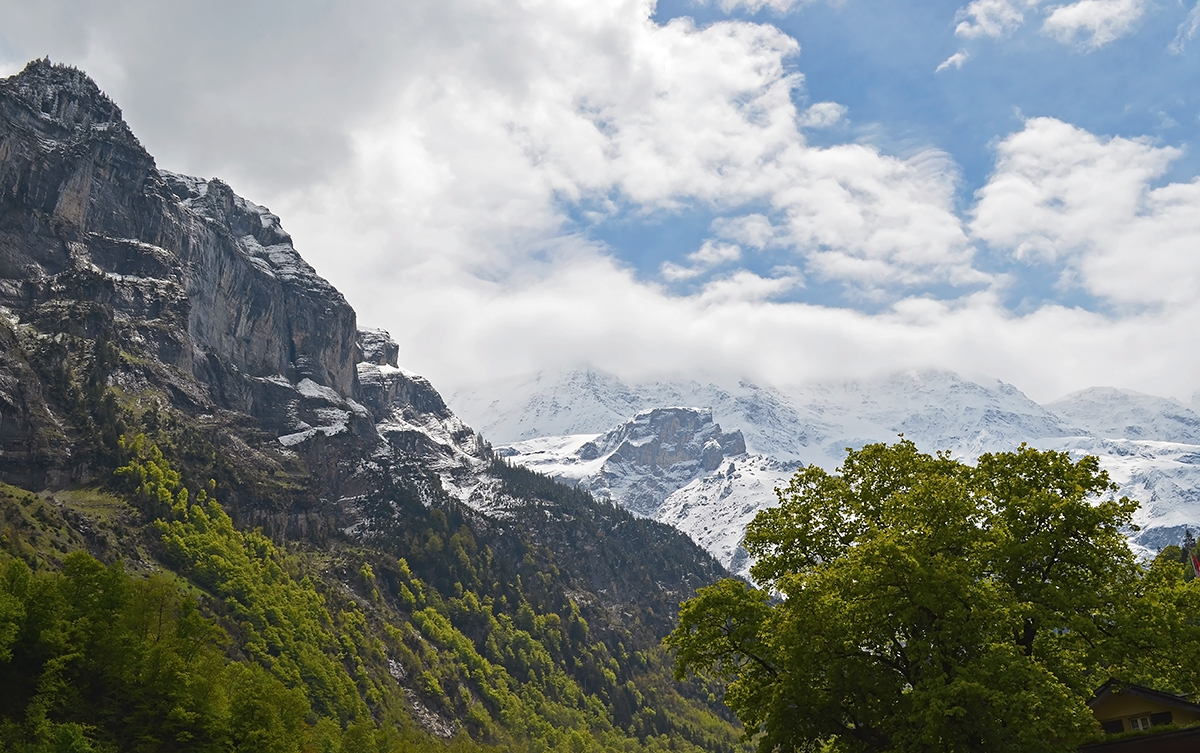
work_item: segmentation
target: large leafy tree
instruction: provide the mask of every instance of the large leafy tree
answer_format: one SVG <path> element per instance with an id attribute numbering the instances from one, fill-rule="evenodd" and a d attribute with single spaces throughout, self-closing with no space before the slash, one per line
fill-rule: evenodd
<path id="1" fill-rule="evenodd" d="M 1151 658 L 1171 639 L 1147 627 L 1147 613 L 1162 614 L 1164 604 L 1194 600 L 1176 563 L 1158 568 L 1149 580 L 1123 537 L 1137 503 L 1112 497 L 1115 488 L 1093 457 L 1074 461 L 1065 453 L 1028 449 L 982 456 L 974 466 L 919 451 L 906 439 L 894 445 L 873 444 L 851 452 L 837 474 L 804 467 L 779 494 L 780 506 L 761 512 L 748 529 L 744 546 L 758 562 L 751 571 L 761 590 L 736 580 L 723 580 L 682 605 L 679 626 L 667 640 L 676 652 L 676 671 L 715 675 L 727 682 L 727 702 L 758 736 L 760 751 L 1067 751 L 1097 732 L 1085 700 L 1110 675 L 1175 685 L 1195 679 L 1171 673 L 1172 661 Z M 1189 619 L 1174 618 L 1172 630 L 1196 630 Z"/>

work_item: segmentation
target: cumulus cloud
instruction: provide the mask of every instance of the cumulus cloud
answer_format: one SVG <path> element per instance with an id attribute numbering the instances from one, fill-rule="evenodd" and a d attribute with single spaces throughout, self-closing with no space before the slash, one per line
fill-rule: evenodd
<path id="1" fill-rule="evenodd" d="M 1043 23 L 1043 30 L 1063 43 L 1076 44 L 1091 48 L 1101 47 L 1130 32 L 1145 13 L 1146 7 L 1145 0 L 1080 0 L 1074 3 L 1053 8 Z"/>
<path id="2" fill-rule="evenodd" d="M 971 228 L 975 236 L 1030 262 L 1056 263 L 1062 267 L 1065 280 L 1118 305 L 1185 306 L 1200 295 L 1200 258 L 1193 250 L 1200 246 L 1200 182 L 1175 183 L 1154 187 L 1181 150 L 1157 146 L 1145 139 L 1102 138 L 1051 118 L 1036 118 L 1000 144 L 997 171 L 979 193 Z"/>
<path id="3" fill-rule="evenodd" d="M 1011 32 L 1020 27 L 1025 22 L 1025 12 L 1039 6 L 1042 0 L 973 0 L 970 4 L 958 11 L 956 17 L 957 24 L 955 31 L 957 35 L 968 39 L 982 37 L 998 37 Z"/>
<path id="4" fill-rule="evenodd" d="M 700 28 L 687 19 L 654 24 L 644 6 L 609 24 L 563 7 L 561 12 L 542 9 L 511 25 L 526 61 L 516 82 L 494 81 L 493 64 L 474 43 L 462 59 L 445 50 L 438 66 L 412 79 L 376 127 L 357 131 L 344 178 L 311 190 L 297 214 L 308 216 L 339 205 L 344 213 L 370 212 L 362 226 L 390 223 L 407 242 L 403 249 L 379 248 L 377 270 L 405 268 L 399 259 L 459 256 L 479 274 L 525 273 L 530 250 L 540 255 L 563 226 L 563 201 L 601 207 L 664 211 L 700 204 L 735 217 L 765 203 L 778 218 L 774 240 L 825 279 L 886 297 L 898 295 L 907 287 L 937 284 L 971 285 L 986 279 L 971 269 L 972 252 L 954 209 L 955 176 L 945 161 L 931 168 L 926 156 L 904 161 L 861 143 L 814 149 L 807 144 L 801 128 L 842 118 L 843 106 L 825 101 L 798 113 L 792 97 L 803 80 L 789 65 L 798 45 L 773 27 L 731 21 Z M 713 266 L 675 259 L 660 268 L 669 280 L 691 279 Z"/>
<path id="5" fill-rule="evenodd" d="M 732 262 L 736 262 L 742 258 L 742 250 L 738 245 L 718 242 L 709 240 L 704 242 L 700 248 L 686 257 L 692 266 L 688 267 L 670 262 L 665 262 L 662 267 L 662 274 L 668 281 L 677 281 L 695 278 L 708 269 Z"/>
<path id="6" fill-rule="evenodd" d="M 1013 32 L 1026 23 L 1026 13 L 1042 10 L 1046 15 L 1041 27 L 1042 32 L 1065 44 L 1072 44 L 1087 48 L 1101 47 L 1131 32 L 1147 10 L 1146 0 L 1080 0 L 1070 3 L 1045 7 L 1045 0 L 974 0 L 956 13 L 956 34 L 967 39 L 983 37 L 1000 37 Z M 937 70 L 941 70 L 956 57 L 952 57 Z"/>
<path id="7" fill-rule="evenodd" d="M 827 128 L 838 124 L 843 120 L 848 110 L 847 106 L 834 102 L 820 102 L 812 105 L 801 114 L 799 122 L 802 127 L 811 128 Z"/>
<path id="8" fill-rule="evenodd" d="M 778 231 L 767 216 L 759 213 L 753 213 L 732 217 L 721 217 L 713 221 L 711 228 L 718 237 L 746 246 L 756 249 L 763 249 L 775 239 Z"/>

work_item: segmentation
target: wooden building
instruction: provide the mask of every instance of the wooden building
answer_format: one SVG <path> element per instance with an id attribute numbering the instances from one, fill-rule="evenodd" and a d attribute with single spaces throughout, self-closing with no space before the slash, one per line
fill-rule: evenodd
<path id="1" fill-rule="evenodd" d="M 1192 753 L 1200 750 L 1200 704 L 1192 703 L 1186 698 L 1130 683 L 1122 683 L 1111 679 L 1098 689 L 1088 704 L 1104 731 L 1115 738 L 1083 746 L 1079 749 L 1081 753 Z"/>

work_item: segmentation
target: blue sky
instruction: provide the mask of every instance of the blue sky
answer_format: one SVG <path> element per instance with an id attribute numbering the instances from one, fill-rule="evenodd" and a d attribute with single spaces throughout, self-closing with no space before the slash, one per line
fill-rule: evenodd
<path id="1" fill-rule="evenodd" d="M 133 130 L 165 169 L 227 180 L 237 192 L 278 212 L 301 253 L 346 294 L 364 323 L 394 331 L 407 367 L 428 374 L 445 391 L 532 371 L 590 365 L 627 377 L 666 375 L 785 383 L 866 377 L 903 369 L 950 369 L 971 377 L 1005 379 L 1041 401 L 1101 383 L 1189 400 L 1200 385 L 1200 85 L 1200 10 L 1192 0 L 977 0 L 897 3 L 880 0 L 391 0 L 158 3 L 141 0 L 0 0 L 0 75 L 43 55 L 82 67 L 121 105 Z"/>
<path id="2" fill-rule="evenodd" d="M 884 152 L 904 156 L 932 148 L 950 154 L 961 176 L 957 194 L 958 210 L 967 212 L 995 166 L 995 144 L 1030 117 L 1052 117 L 1098 134 L 1148 139 L 1183 150 L 1158 183 L 1192 180 L 1200 169 L 1200 153 L 1193 146 L 1200 122 L 1200 53 L 1190 49 L 1185 32 L 1193 6 L 1171 1 L 1149 6 L 1127 32 L 1100 46 L 1064 43 L 1040 30 L 1036 11 L 1018 28 L 995 38 L 967 39 L 954 33 L 965 5 L 958 1 L 908 3 L 868 0 L 798 4 L 785 13 L 773 8 L 723 10 L 714 4 L 685 0 L 659 1 L 653 18 L 660 23 L 687 17 L 702 26 L 734 19 L 774 25 L 799 42 L 800 52 L 787 62 L 805 78 L 794 94 L 798 106 L 831 100 L 847 107 L 844 124 L 810 136 L 810 144 L 827 145 L 852 140 L 875 145 Z M 656 278 L 664 261 L 685 256 L 702 244 L 717 213 L 698 202 L 682 209 L 644 216 L 637 205 L 595 224 L 572 212 L 580 232 L 601 240 L 645 278 Z M 1005 295 L 1006 306 L 1019 312 L 1048 301 L 1104 311 L 1106 302 L 1078 288 L 1055 288 L 1062 269 L 1017 264 L 982 243 L 978 263 L 989 271 L 1007 271 L 1018 277 Z M 845 295 L 840 285 L 813 281 L 788 299 L 876 311 L 880 304 Z M 961 67 L 937 68 L 960 51 L 969 55 Z M 755 259 L 747 266 L 762 274 L 778 259 Z M 682 292 L 698 284 L 691 279 L 677 286 Z M 933 285 L 930 294 L 953 294 Z"/>

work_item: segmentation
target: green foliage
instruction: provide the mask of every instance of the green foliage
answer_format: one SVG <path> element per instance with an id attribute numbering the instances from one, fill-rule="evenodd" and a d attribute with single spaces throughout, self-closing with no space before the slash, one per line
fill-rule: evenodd
<path id="1" fill-rule="evenodd" d="M 169 517 L 156 523 L 170 564 L 216 598 L 222 612 L 239 634 L 242 651 L 290 688 L 300 691 L 306 714 L 309 703 L 317 714 L 334 718 L 343 723 L 368 714 L 355 680 L 347 668 L 362 663 L 356 648 L 363 642 L 360 636 L 339 641 L 338 628 L 345 634 L 361 627 L 363 621 L 352 613 L 343 616 L 338 626 L 309 578 L 297 581 L 282 567 L 282 557 L 272 541 L 259 532 L 238 530 L 219 504 L 201 489 L 192 505 L 179 473 L 171 469 L 159 448 L 140 437 L 122 445 L 132 457 L 128 464 L 116 470 L 116 477 L 135 491 L 136 499 Z M 246 687 L 258 687 L 261 683 L 249 676 Z M 368 679 L 363 692 L 373 690 Z"/>
<path id="2" fill-rule="evenodd" d="M 656 526 L 526 470 L 498 464 L 504 496 L 522 502 L 547 523 L 539 528 L 539 537 L 552 546 L 560 536 L 576 536 L 593 549 L 604 541 L 596 556 L 620 560 L 613 569 L 629 579 L 611 586 L 622 593 L 649 595 L 653 600 L 625 607 L 627 619 L 618 627 L 600 605 L 582 605 L 570 594 L 591 587 L 590 559 L 580 571 L 559 561 L 549 546 L 531 541 L 520 529 L 480 538 L 465 511 L 448 499 L 428 509 L 413 488 L 396 484 L 395 478 L 420 478 L 420 472 L 382 474 L 379 492 L 363 502 L 375 546 L 396 556 L 371 562 L 371 586 L 359 565 L 350 568 L 368 598 L 407 614 L 419 637 L 404 635 L 410 673 L 431 708 L 461 721 L 470 734 L 498 743 L 558 747 L 566 730 L 575 730 L 608 747 L 643 746 L 664 739 L 679 747 L 731 752 L 738 737 L 708 685 L 698 682 L 677 686 L 661 661 L 658 643 L 675 604 L 651 578 L 677 566 L 691 553 L 633 552 L 629 541 L 610 532 L 626 525 L 637 536 L 653 537 L 659 533 Z M 650 558 L 662 567 L 655 571 L 640 561 Z M 625 648 L 628 642 L 643 650 L 639 656 Z"/>
<path id="3" fill-rule="evenodd" d="M 340 564 L 282 548 L 260 532 L 239 529 L 211 495 L 214 485 L 191 486 L 157 444 L 140 435 L 117 441 L 121 462 L 111 482 L 149 518 L 157 555 L 177 576 L 132 577 L 119 566 L 105 568 L 85 553 L 68 554 L 59 571 L 32 572 L 18 559 L 5 566 L 0 593 L 0 667 L 11 680 L 0 695 L 1 744 L 12 750 L 108 750 L 385 751 L 442 748 L 408 718 L 414 700 L 460 731 L 453 746 L 459 750 L 733 751 L 737 735 L 727 721 L 680 696 L 658 649 L 629 653 L 610 630 L 602 640 L 554 575 L 542 579 L 533 556 L 524 576 L 506 571 L 453 507 L 415 510 L 403 557 L 387 557 L 374 550 L 343 550 L 351 561 Z M 111 516 L 106 499 L 80 492 L 72 495 Z M 42 501 L 30 495 L 20 508 L 41 510 Z M 48 525 L 66 527 L 64 519 L 48 517 Z M 19 536 L 14 553 L 28 552 Z M 340 584 L 327 578 L 342 571 Z"/>
<path id="4" fill-rule="evenodd" d="M 1126 609 L 1119 615 L 1119 621 L 1109 630 L 1114 672 L 1120 679 L 1145 685 L 1167 692 L 1186 694 L 1196 700 L 1200 693 L 1200 581 L 1185 577 L 1192 569 L 1164 550 L 1150 565 L 1138 582 Z"/>
<path id="5" fill-rule="evenodd" d="M 1102 498 L 1114 488 L 1093 457 L 1074 462 L 1066 454 L 1029 449 L 982 456 L 974 468 L 941 455 L 929 457 L 904 440 L 893 446 L 871 445 L 850 453 L 837 475 L 804 467 L 780 493 L 781 506 L 760 513 L 747 531 L 745 548 L 759 560 L 751 572 L 765 591 L 731 580 L 707 588 L 681 607 L 679 625 L 666 642 L 676 651 L 676 673 L 699 672 L 728 682 L 727 702 L 757 737 L 761 751 L 1068 751 L 1096 732 L 1085 699 L 1110 676 L 1195 692 L 1197 676 L 1176 668 L 1180 655 L 1168 647 L 1197 639 L 1196 589 L 1185 583 L 1176 562 L 1162 561 L 1145 573 L 1137 565 L 1122 534 L 1137 503 Z"/>
<path id="6" fill-rule="evenodd" d="M 227 738 L 222 724 L 231 701 L 239 699 L 225 686 L 224 632 L 197 613 L 195 602 L 176 581 L 163 574 L 135 581 L 119 567 L 105 567 L 83 552 L 68 555 L 59 574 L 32 574 L 22 560 L 12 560 L 0 569 L 0 604 L 7 606 L 4 617 L 14 639 L 0 664 L 0 739 L 7 750 L 153 750 L 182 746 L 196 751 L 223 750 Z"/>

